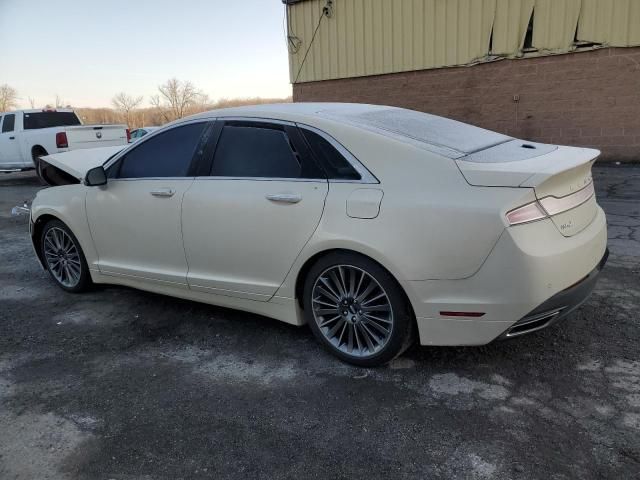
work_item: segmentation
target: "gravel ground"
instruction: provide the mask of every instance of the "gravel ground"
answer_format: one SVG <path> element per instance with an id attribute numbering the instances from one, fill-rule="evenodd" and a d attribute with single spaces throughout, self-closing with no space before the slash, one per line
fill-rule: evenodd
<path id="1" fill-rule="evenodd" d="M 14 479 L 347 478 L 498 478 L 503 479 L 640 478 L 640 166 L 596 167 L 594 171 L 600 202 L 608 213 L 611 255 L 594 294 L 582 308 L 560 324 L 530 336 L 477 348 L 414 348 L 384 369 L 360 369 L 346 365 L 321 350 L 307 328 L 297 328 L 254 315 L 117 287 L 100 287 L 85 295 L 65 294 L 36 264 L 26 230 L 26 218 L 10 218 L 9 209 L 39 189 L 33 174 L 0 175 L 0 479 Z"/>

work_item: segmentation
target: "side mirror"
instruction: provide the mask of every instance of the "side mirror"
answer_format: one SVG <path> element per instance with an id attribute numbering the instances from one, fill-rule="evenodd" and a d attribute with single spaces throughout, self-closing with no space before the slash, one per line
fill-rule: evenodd
<path id="1" fill-rule="evenodd" d="M 106 173 L 102 165 L 88 170 L 84 180 L 85 185 L 90 186 L 99 186 L 107 184 L 107 178 Z"/>

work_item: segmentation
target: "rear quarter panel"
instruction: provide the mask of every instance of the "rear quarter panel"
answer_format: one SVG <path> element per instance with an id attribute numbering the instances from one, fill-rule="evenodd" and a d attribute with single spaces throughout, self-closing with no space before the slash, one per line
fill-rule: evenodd
<path id="1" fill-rule="evenodd" d="M 337 248 L 350 249 L 369 256 L 383 265 L 399 280 L 456 279 L 469 277 L 478 270 L 493 248 L 505 227 L 502 213 L 510 206 L 533 199 L 532 189 L 471 187 L 465 180 L 452 160 L 383 136 L 342 125 L 339 129 L 328 125 L 315 125 L 335 137 L 379 179 L 381 185 L 369 185 L 384 191 L 379 215 L 372 219 L 349 218 L 346 213 L 347 198 L 354 190 L 368 186 L 358 183 L 331 183 L 322 219 L 315 233 L 299 257 L 291 272 L 297 272 L 308 258 L 325 250 Z M 290 274 L 278 295 L 290 296 L 295 282 Z"/>

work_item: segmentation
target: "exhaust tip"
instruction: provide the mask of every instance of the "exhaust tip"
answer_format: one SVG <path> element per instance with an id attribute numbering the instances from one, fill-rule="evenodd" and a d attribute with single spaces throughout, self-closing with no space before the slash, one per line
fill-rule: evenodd
<path id="1" fill-rule="evenodd" d="M 545 328 L 552 324 L 558 317 L 565 308 L 560 308 L 538 314 L 531 317 L 525 317 L 510 328 L 504 336 L 510 338 L 534 332 Z"/>

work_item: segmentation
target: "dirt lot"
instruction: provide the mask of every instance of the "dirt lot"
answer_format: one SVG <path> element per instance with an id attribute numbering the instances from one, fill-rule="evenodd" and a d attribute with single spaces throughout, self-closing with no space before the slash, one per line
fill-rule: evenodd
<path id="1" fill-rule="evenodd" d="M 561 324 L 537 334 L 480 348 L 414 348 L 387 368 L 366 370 L 346 366 L 322 351 L 307 328 L 298 329 L 262 317 L 116 287 L 101 287 L 86 295 L 62 293 L 36 264 L 28 238 L 26 218 L 11 218 L 9 209 L 39 189 L 32 174 L 0 175 L 0 478 L 161 479 L 194 478 L 498 478 L 503 479 L 640 478 L 640 167 L 611 166 L 594 169 L 600 202 L 608 213 L 611 255 L 594 295 L 582 308 Z"/>

